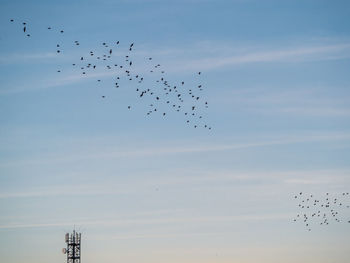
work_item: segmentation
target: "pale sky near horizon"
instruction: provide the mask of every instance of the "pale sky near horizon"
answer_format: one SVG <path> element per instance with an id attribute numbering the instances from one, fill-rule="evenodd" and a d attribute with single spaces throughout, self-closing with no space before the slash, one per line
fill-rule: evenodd
<path id="1" fill-rule="evenodd" d="M 65 246 L 64 234 L 75 228 L 82 233 L 82 262 L 171 263 L 223 262 L 258 263 L 348 263 L 350 256 L 350 209 L 339 209 L 343 221 L 325 226 L 313 224 L 310 233 L 301 222 L 292 222 L 299 210 L 293 197 L 301 191 L 322 198 L 326 192 L 341 198 L 341 193 L 350 189 L 350 3 L 346 1 L 301 0 L 285 1 L 231 0 L 189 0 L 171 1 L 149 0 L 111 1 L 45 1 L 1 0 L 0 5 L 0 254 L 3 263 L 53 263 L 66 262 L 61 250 Z M 165 118 L 160 115 L 145 116 L 148 100 L 143 100 L 128 91 L 136 86 L 123 81 L 119 90 L 114 89 L 110 72 L 99 71 L 93 75 L 83 76 L 70 66 L 84 52 L 102 50 L 102 42 L 113 43 L 120 41 L 120 50 L 113 53 L 116 59 L 126 53 L 130 43 L 134 43 L 133 57 L 135 70 L 148 77 L 147 57 L 161 64 L 170 81 L 192 83 L 199 80 L 203 87 L 202 96 L 211 106 L 203 112 L 205 121 L 212 126 L 212 130 L 189 127 L 178 113 L 169 113 Z M 32 37 L 26 38 L 21 27 L 24 20 Z M 62 54 L 56 54 L 56 43 L 62 44 Z M 106 80 L 98 87 L 95 78 Z M 79 39 L 79 48 L 73 44 Z"/>

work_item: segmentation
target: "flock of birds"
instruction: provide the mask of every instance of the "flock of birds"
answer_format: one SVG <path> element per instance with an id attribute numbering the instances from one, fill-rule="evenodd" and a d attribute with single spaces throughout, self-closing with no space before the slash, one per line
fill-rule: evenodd
<path id="1" fill-rule="evenodd" d="M 103 50 L 102 54 L 98 54 L 92 50 L 87 54 L 81 54 L 71 66 L 78 69 L 82 75 L 87 75 L 92 73 L 97 69 L 102 69 L 111 72 L 115 71 L 115 77 L 114 88 L 120 88 L 123 76 L 126 81 L 135 81 L 138 85 L 135 91 L 140 100 L 148 96 L 154 101 L 149 105 L 146 115 L 155 114 L 159 112 L 162 116 L 166 116 L 167 112 L 161 107 L 160 102 L 169 107 L 166 108 L 184 114 L 187 123 L 192 124 L 194 128 L 201 127 L 211 130 L 211 127 L 207 124 L 202 122 L 202 116 L 197 109 L 202 108 L 208 108 L 208 102 L 202 99 L 199 94 L 203 89 L 203 85 L 199 83 L 198 85 L 188 87 L 183 80 L 176 83 L 171 83 L 166 76 L 166 72 L 159 63 L 154 63 L 152 57 L 145 58 L 151 68 L 147 71 L 154 76 L 155 82 L 152 86 L 142 86 L 145 80 L 146 76 L 141 75 L 134 72 L 134 63 L 132 59 L 132 52 L 134 48 L 134 43 L 128 44 L 127 53 L 124 57 L 122 62 L 116 62 L 113 53 L 117 48 L 119 50 L 120 41 L 116 41 L 114 44 L 109 44 L 105 42 L 101 43 Z M 294 196 L 298 203 L 300 211 L 293 220 L 294 222 L 301 221 L 310 232 L 312 225 L 316 225 L 326 226 L 333 222 L 339 223 L 344 221 L 341 217 L 340 209 L 346 208 L 350 208 L 348 201 L 350 201 L 350 197 L 348 192 L 342 193 L 340 198 L 332 197 L 327 192 L 323 198 L 316 198 L 311 194 L 305 194 L 301 192 Z M 26 22 L 22 22 L 23 32 L 26 37 L 31 37 Z M 63 51 L 60 43 L 57 43 L 55 52 L 60 55 Z M 55 30 L 48 25 L 47 30 L 51 30 L 64 35 L 64 29 Z M 80 46 L 80 42 L 76 40 L 72 44 L 75 46 Z M 202 73 L 197 71 L 196 78 L 200 77 Z M 102 82 L 101 78 L 95 77 L 98 83 Z M 106 100 L 106 95 L 101 94 L 101 98 Z M 57 73 L 61 73 L 63 69 L 57 69 Z M 14 18 L 9 21 L 15 23 Z M 132 105 L 126 106 L 130 110 Z M 344 220 L 350 224 L 350 220 Z"/>
<path id="2" fill-rule="evenodd" d="M 350 197 L 349 192 L 344 192 L 337 196 L 333 196 L 327 192 L 324 196 L 320 198 L 316 198 L 313 194 L 306 194 L 301 192 L 294 196 L 294 198 L 298 203 L 298 207 L 300 211 L 293 220 L 295 222 L 300 221 L 304 224 L 308 231 L 311 231 L 311 226 L 314 225 L 326 226 L 332 223 L 336 223 L 345 222 L 350 223 L 350 219 L 344 219 L 341 212 L 345 209 L 350 209 Z"/>
<path id="3" fill-rule="evenodd" d="M 154 63 L 153 57 L 144 58 L 148 65 L 147 76 L 134 72 L 134 63 L 132 57 L 132 52 L 135 46 L 133 43 L 127 45 L 127 52 L 123 57 L 122 61 L 116 61 L 116 56 L 113 56 L 116 50 L 120 54 L 120 40 L 113 43 L 109 43 L 103 42 L 99 48 L 102 48 L 103 52 L 99 53 L 91 49 L 88 54 L 81 54 L 71 66 L 79 70 L 79 74 L 87 76 L 88 75 L 96 79 L 99 86 L 103 81 L 99 76 L 104 74 L 96 74 L 97 70 L 108 71 L 105 75 L 114 77 L 114 88 L 120 88 L 122 82 L 127 81 L 130 83 L 137 83 L 136 92 L 136 96 L 142 99 L 149 96 L 147 101 L 152 103 L 147 106 L 146 115 L 160 114 L 165 118 L 170 110 L 182 114 L 186 123 L 194 128 L 202 128 L 212 130 L 211 126 L 205 122 L 201 112 L 209 107 L 208 102 L 202 98 L 201 93 L 203 90 L 203 85 L 199 83 L 202 73 L 199 71 L 195 73 L 195 80 L 198 84 L 195 85 L 186 83 L 182 80 L 175 83 L 170 81 L 167 77 L 165 69 L 158 63 Z M 23 32 L 26 37 L 32 37 L 27 22 L 20 22 L 23 27 Z M 61 54 L 65 51 L 61 42 L 56 44 L 55 51 L 57 54 Z M 63 29 L 55 29 L 48 25 L 47 29 L 61 35 L 65 33 Z M 147 77 L 155 82 L 147 85 L 142 85 Z M 81 43 L 76 39 L 71 45 L 78 47 Z M 107 94 L 101 94 L 101 99 L 107 99 Z M 58 68 L 56 73 L 61 73 L 64 69 Z M 127 105 L 128 110 L 132 110 L 132 105 Z M 11 19 L 10 23 L 16 23 L 15 19 Z M 128 88 L 133 85 L 127 85 Z"/>

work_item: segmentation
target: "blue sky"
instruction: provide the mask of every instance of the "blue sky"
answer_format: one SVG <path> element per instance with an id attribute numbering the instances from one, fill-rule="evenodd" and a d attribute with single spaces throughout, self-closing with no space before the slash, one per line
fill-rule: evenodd
<path id="1" fill-rule="evenodd" d="M 302 223 L 292 221 L 299 210 L 292 196 L 300 191 L 320 197 L 327 192 L 337 196 L 350 189 L 350 90 L 350 5 L 348 1 L 210 1 L 191 0 L 187 1 L 4 1 L 0 3 L 0 251 L 2 261 L 10 263 L 29 262 L 63 262 L 64 234 L 75 227 L 83 233 L 83 262 L 242 262 L 246 263 L 269 262 L 347 262 L 350 239 L 350 224 L 333 223 L 326 227 L 314 225 L 309 233 Z M 144 88 L 153 86 L 148 57 L 161 64 L 169 81 L 178 83 L 184 80 L 189 85 L 203 84 L 201 97 L 209 102 L 209 109 L 199 109 L 212 130 L 191 128 L 179 114 L 170 112 L 165 119 L 160 115 L 145 116 L 150 100 L 138 98 L 132 90 L 138 85 L 121 81 L 119 90 L 114 89 L 112 74 L 103 69 L 84 77 L 70 65 L 91 51 L 102 52 L 102 42 L 113 43 L 120 40 L 120 47 L 112 56 L 117 60 L 126 54 L 130 43 L 136 43 L 132 55 L 135 71 L 145 76 Z M 350 220 L 350 211 L 343 208 L 340 212 L 344 221 Z M 30 39 L 23 35 L 21 21 L 26 21 Z M 62 54 L 56 54 L 56 43 L 61 44 Z M 104 81 L 99 85 L 95 84 L 98 77 Z M 73 45 L 79 39 L 80 47 Z"/>

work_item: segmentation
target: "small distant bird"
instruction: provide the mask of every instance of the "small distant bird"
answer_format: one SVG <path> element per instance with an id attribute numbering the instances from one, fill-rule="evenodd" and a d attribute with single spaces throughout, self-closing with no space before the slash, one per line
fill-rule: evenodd
<path id="1" fill-rule="evenodd" d="M 14 19 L 11 19 L 10 22 L 14 22 Z"/>
<path id="2" fill-rule="evenodd" d="M 143 90 L 142 88 L 136 90 L 141 92 L 137 94 L 141 97 L 146 97 L 146 93 L 152 95 L 152 98 L 158 100 L 162 101 L 166 101 L 167 105 L 177 111 L 181 113 L 183 108 L 181 104 L 180 105 L 172 104 L 176 101 L 173 101 L 169 98 L 173 92 L 178 96 L 173 96 L 172 99 L 176 98 L 182 103 L 184 103 L 183 97 L 184 98 L 188 96 L 185 90 L 183 92 L 175 86 L 172 85 L 171 81 L 167 80 L 165 76 L 166 70 L 161 67 L 159 71 L 154 69 L 160 67 L 160 64 L 153 64 L 153 62 L 149 62 L 152 64 L 150 69 L 149 69 L 152 75 L 158 73 L 163 73 L 161 80 L 156 80 L 159 84 L 164 85 L 161 89 L 165 89 L 163 95 L 170 95 L 167 100 L 160 94 L 157 96 L 153 89 L 147 89 Z M 125 64 L 126 65 L 122 66 L 112 63 L 116 68 L 113 67 L 113 69 L 123 68 L 126 73 L 127 77 L 130 81 L 137 79 L 137 83 L 143 83 L 143 78 L 139 75 L 131 73 L 131 69 L 134 67 L 127 67 L 127 65 L 132 66 L 133 63 L 127 54 Z M 105 54 L 101 54 L 100 56 L 95 56 L 97 59 L 106 60 L 112 59 L 111 55 L 113 52 L 112 48 L 108 49 L 108 45 L 106 43 L 102 43 L 103 46 L 106 47 Z M 185 113 L 188 117 L 195 116 L 197 119 L 197 112 L 199 107 L 195 102 L 194 105 L 188 105 L 193 109 Z M 79 68 L 81 68 L 80 74 L 88 74 L 88 71 L 82 71 L 86 68 L 91 68 L 95 69 L 97 65 L 91 64 L 85 65 L 79 65 Z M 195 126 L 193 122 L 189 117 L 187 121 L 193 123 L 191 126 L 195 128 L 199 128 L 204 126 L 205 128 L 212 129 L 206 124 L 196 124 Z M 203 98 L 193 94 L 195 93 L 189 90 L 192 97 L 195 101 Z M 27 31 L 26 24 L 27 23 L 23 22 L 23 31 L 27 33 L 28 38 L 30 36 Z M 56 43 L 56 52 L 61 54 L 60 45 Z M 108 65 L 104 65 L 101 67 L 112 71 L 112 67 Z M 162 116 L 166 116 L 166 110 L 162 111 L 163 110 L 159 109 L 158 110 Z M 154 108 L 146 114 L 148 115 L 156 111 L 158 109 Z M 133 49 L 134 43 L 130 43 L 129 47 L 130 52 Z M 82 62 L 83 60 L 87 61 L 88 57 L 81 56 L 80 59 Z M 55 29 L 56 32 L 64 33 L 64 31 L 56 28 Z M 150 57 L 143 58 L 150 61 L 154 58 Z M 89 51 L 91 56 L 96 55 L 93 51 Z M 46 26 L 47 30 L 52 30 L 51 26 Z M 119 86 L 118 82 L 116 82 L 114 87 L 118 88 Z M 73 45 L 79 45 L 79 42 L 76 40 Z M 183 85 L 186 83 L 183 81 L 177 80 Z M 73 63 L 72 66 L 78 66 L 78 63 Z M 101 98 L 106 98 L 106 96 L 100 94 Z M 201 71 L 194 73 L 200 75 L 201 75 Z M 116 41 L 115 44 L 119 45 L 120 41 Z M 128 109 L 131 109 L 131 105 L 127 105 Z M 101 82 L 101 79 L 95 79 L 99 82 Z M 125 70 L 126 66 L 130 71 Z M 13 22 L 14 18 L 9 21 Z M 57 72 L 61 72 L 60 68 Z M 115 76 L 119 81 L 119 77 Z M 201 88 L 200 84 L 197 88 Z M 199 115 L 199 119 L 203 118 Z M 207 105 L 207 102 L 204 103 Z"/>

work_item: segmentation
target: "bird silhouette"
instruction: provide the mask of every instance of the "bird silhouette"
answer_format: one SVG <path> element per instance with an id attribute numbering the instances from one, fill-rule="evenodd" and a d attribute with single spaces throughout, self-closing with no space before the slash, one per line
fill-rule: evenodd
<path id="1" fill-rule="evenodd" d="M 201 103 L 202 97 L 197 93 L 202 91 L 202 83 L 199 85 L 185 84 L 185 80 L 179 81 L 169 81 L 173 78 L 168 77 L 167 70 L 158 63 L 155 57 L 147 56 L 143 59 L 147 61 L 148 71 L 136 72 L 137 65 L 134 61 L 132 52 L 126 52 L 125 61 L 118 60 L 118 54 L 112 57 L 113 49 L 108 47 L 107 43 L 101 41 L 104 51 L 90 47 L 87 52 L 80 48 L 79 38 L 70 44 L 74 46 L 79 54 L 78 59 L 71 57 L 70 65 L 81 74 L 85 76 L 89 76 L 97 81 L 99 87 L 104 87 L 108 81 L 101 82 L 103 78 L 96 76 L 111 76 L 105 71 L 107 70 L 112 74 L 116 74 L 117 81 L 112 87 L 117 88 L 126 86 L 124 79 L 128 81 L 129 85 L 139 85 L 136 89 L 137 94 L 141 101 L 148 101 L 152 99 L 158 104 L 153 106 L 152 110 L 146 110 L 147 115 L 159 113 L 166 118 L 170 118 L 172 116 L 167 112 L 172 109 L 176 112 L 181 113 L 181 116 L 186 116 L 185 122 L 192 123 L 194 128 L 199 128 L 212 129 L 207 123 L 203 123 L 202 113 L 208 106 L 208 102 Z M 56 41 L 63 41 L 56 44 L 56 52 L 59 56 L 63 51 L 62 46 L 67 47 L 64 43 L 70 43 L 65 40 L 65 34 L 57 38 L 58 34 L 64 34 L 64 29 L 60 30 L 50 32 L 50 37 L 57 37 Z M 28 32 L 28 27 L 27 22 L 22 22 L 23 26 L 23 31 L 27 37 L 31 36 Z M 135 45 L 133 42 L 124 49 L 131 51 Z M 61 73 L 64 69 L 67 73 L 67 69 L 61 66 L 56 72 Z M 121 53 L 124 47 L 121 46 L 117 48 Z M 113 42 L 118 46 L 121 42 L 118 40 Z M 46 26 L 47 30 L 51 30 L 52 26 Z M 199 88 L 193 91 L 191 86 Z M 10 19 L 10 23 L 14 23 L 14 19 Z M 201 75 L 201 71 L 196 71 L 198 75 Z M 178 87 L 175 82 L 182 83 Z M 93 69 L 96 75 L 91 74 Z M 102 95 L 101 98 L 106 98 L 106 95 Z M 130 104 L 127 109 L 132 109 Z M 148 75 L 150 72 L 154 77 Z M 191 114 L 187 114 L 190 110 Z"/>
<path id="2" fill-rule="evenodd" d="M 329 193 L 327 192 L 324 197 L 320 196 L 316 198 L 314 194 L 306 195 L 300 191 L 299 195 L 294 195 L 294 200 L 297 200 L 299 202 L 298 207 L 302 209 L 297 215 L 294 221 L 298 221 L 301 213 L 303 215 L 302 219 L 307 229 L 311 229 L 309 224 L 324 226 L 328 226 L 332 222 L 341 223 L 344 219 L 341 215 L 345 211 L 343 210 L 350 207 L 349 205 L 342 206 L 345 203 L 350 203 L 349 195 L 345 192 L 337 195 L 340 197 L 331 197 Z"/>

